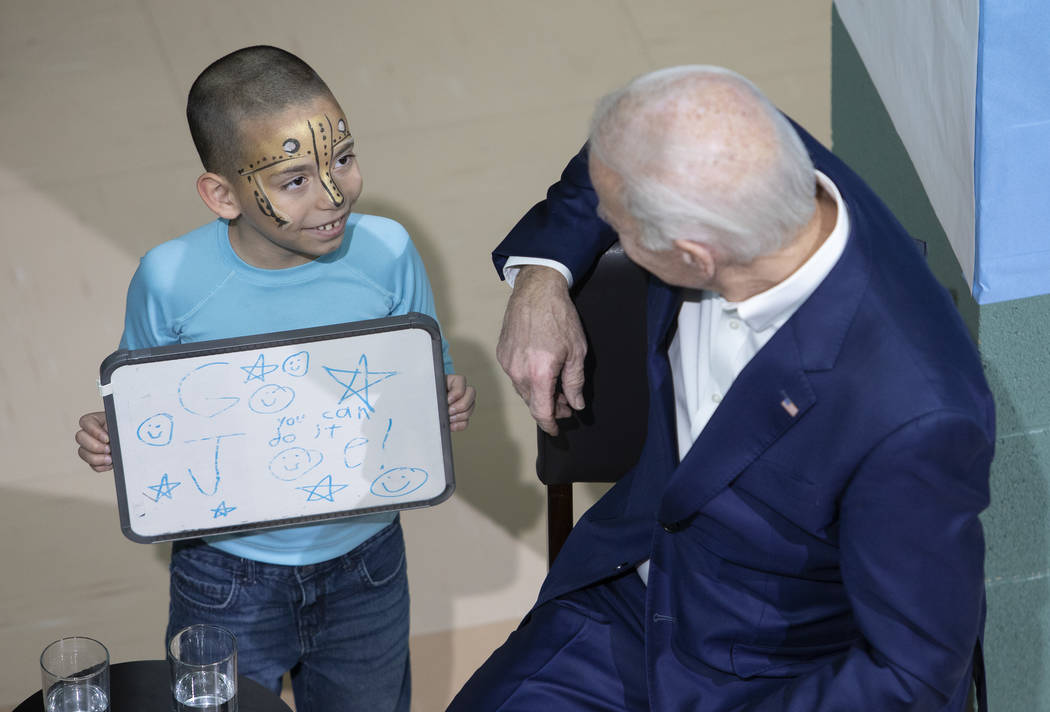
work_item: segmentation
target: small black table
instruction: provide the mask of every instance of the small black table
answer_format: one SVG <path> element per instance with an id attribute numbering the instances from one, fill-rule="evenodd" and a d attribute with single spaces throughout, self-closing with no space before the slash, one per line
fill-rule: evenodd
<path id="1" fill-rule="evenodd" d="M 111 712 L 170 712 L 173 708 L 168 663 L 164 660 L 150 660 L 118 663 L 111 665 L 110 676 L 111 698 Z M 238 712 L 291 712 L 290 708 L 276 695 L 261 685 L 243 676 L 238 676 Z M 16 707 L 12 712 L 43 712 L 43 698 L 40 690 Z"/>

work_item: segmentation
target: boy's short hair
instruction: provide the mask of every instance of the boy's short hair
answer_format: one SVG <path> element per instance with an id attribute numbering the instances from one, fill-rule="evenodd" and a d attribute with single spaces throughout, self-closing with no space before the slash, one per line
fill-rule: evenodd
<path id="1" fill-rule="evenodd" d="M 240 125 L 244 120 L 277 112 L 289 106 L 306 102 L 323 95 L 331 96 L 330 89 L 314 70 L 297 56 L 276 47 L 260 45 L 240 49 L 218 59 L 201 72 L 189 91 L 186 112 L 192 138 L 205 169 L 230 178 L 235 176 L 237 168 L 235 164 L 240 155 Z"/>

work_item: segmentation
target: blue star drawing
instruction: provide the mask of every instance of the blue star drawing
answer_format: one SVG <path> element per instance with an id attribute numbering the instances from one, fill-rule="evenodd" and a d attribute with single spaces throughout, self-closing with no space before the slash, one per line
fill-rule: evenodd
<path id="1" fill-rule="evenodd" d="M 358 361 L 358 368 L 353 370 L 336 369 L 325 366 L 323 367 L 330 377 L 346 389 L 339 399 L 339 405 L 352 396 L 356 396 L 371 413 L 375 411 L 369 399 L 369 388 L 397 374 L 397 371 L 370 371 L 368 365 L 367 356 L 363 354 Z M 363 376 L 363 382 L 358 382 L 358 376 Z M 349 375 L 349 379 L 344 378 Z"/>
<path id="2" fill-rule="evenodd" d="M 307 492 L 308 495 L 306 501 L 310 501 L 325 500 L 330 502 L 334 502 L 334 494 L 348 487 L 348 484 L 332 484 L 332 475 L 328 474 L 314 485 L 310 486 L 302 486 L 295 488 Z M 321 491 L 326 489 L 327 492 Z"/>
<path id="3" fill-rule="evenodd" d="M 172 493 L 181 483 L 180 481 L 172 482 L 169 481 L 169 475 L 165 472 L 158 483 L 159 484 L 148 486 L 148 489 L 153 490 L 154 494 L 144 493 L 144 495 L 157 503 L 162 496 L 172 500 Z"/>
<path id="4" fill-rule="evenodd" d="M 231 512 L 237 509 L 237 507 L 228 507 L 223 499 L 217 507 L 210 510 L 213 514 L 213 518 L 225 517 Z"/>
<path id="5" fill-rule="evenodd" d="M 277 364 L 266 364 L 264 354 L 259 354 L 255 362 L 252 366 L 242 366 L 240 367 L 247 375 L 245 383 L 254 380 L 265 381 L 265 377 L 279 368 Z"/>

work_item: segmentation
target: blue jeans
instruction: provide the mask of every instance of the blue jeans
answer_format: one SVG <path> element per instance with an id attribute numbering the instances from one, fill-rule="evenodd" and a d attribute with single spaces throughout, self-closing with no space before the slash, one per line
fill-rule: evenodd
<path id="1" fill-rule="evenodd" d="M 393 523 L 345 555 L 316 565 L 288 566 L 262 563 L 233 556 L 197 540 L 176 543 L 172 552 L 168 640 L 182 627 L 195 623 L 213 623 L 230 629 L 238 639 L 238 672 L 279 693 L 283 674 L 290 670 L 298 712 L 409 712 L 410 688 L 408 644 L 409 607 L 404 544 L 399 519 Z"/>

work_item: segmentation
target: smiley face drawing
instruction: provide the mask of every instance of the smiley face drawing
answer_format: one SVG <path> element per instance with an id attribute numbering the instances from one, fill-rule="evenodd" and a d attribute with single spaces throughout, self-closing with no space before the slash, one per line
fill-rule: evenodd
<path id="1" fill-rule="evenodd" d="M 149 446 L 158 447 L 167 445 L 172 441 L 173 427 L 173 417 L 166 413 L 158 413 L 144 420 L 138 427 L 136 434 L 139 440 Z"/>
<path id="2" fill-rule="evenodd" d="M 370 490 L 374 495 L 382 497 L 400 497 L 411 493 L 419 489 L 428 480 L 428 473 L 424 469 L 409 467 L 398 467 L 385 471 L 373 481 Z"/>
<path id="3" fill-rule="evenodd" d="M 281 367 L 284 372 L 293 377 L 302 377 L 307 374 L 309 366 L 309 353 L 306 351 L 299 351 L 287 357 L 283 362 Z"/>
<path id="4" fill-rule="evenodd" d="M 268 384 L 256 390 L 249 399 L 249 408 L 254 412 L 262 414 L 269 414 L 276 413 L 288 407 L 296 397 L 293 389 L 275 384 Z"/>
<path id="5" fill-rule="evenodd" d="M 292 481 L 299 478 L 319 465 L 323 459 L 323 452 L 316 450 L 310 450 L 296 446 L 281 451 L 269 462 L 269 471 L 276 478 L 283 481 Z"/>

